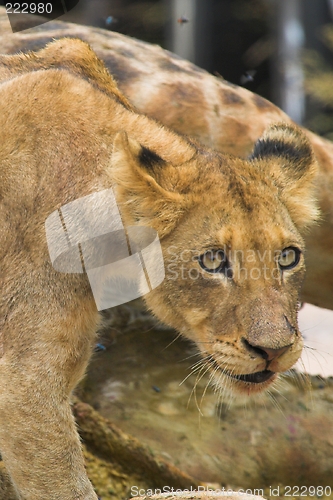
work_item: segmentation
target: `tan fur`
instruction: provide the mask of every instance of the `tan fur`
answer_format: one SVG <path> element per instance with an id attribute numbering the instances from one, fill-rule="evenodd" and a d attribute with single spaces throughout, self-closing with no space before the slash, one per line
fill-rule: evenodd
<path id="1" fill-rule="evenodd" d="M 107 188 L 113 187 L 125 225 L 148 225 L 158 230 L 167 274 L 164 282 L 146 297 L 147 306 L 162 320 L 174 327 L 197 344 L 216 383 L 238 394 L 256 394 L 269 387 L 276 376 L 259 384 L 234 378 L 267 370 L 278 373 L 289 369 L 297 360 L 303 346 L 297 323 L 297 306 L 304 273 L 304 253 L 303 230 L 318 216 L 312 188 L 316 165 L 309 143 L 298 129 L 280 124 L 268 130 L 248 161 L 214 152 L 171 132 L 156 122 L 135 112 L 86 44 L 77 40 L 59 40 L 39 53 L 9 57 L 2 61 L 0 129 L 2 133 L 0 153 L 0 273 L 2 284 L 0 344 L 2 348 L 0 363 L 0 446 L 7 468 L 23 500 L 97 500 L 86 476 L 78 438 L 69 405 L 71 392 L 85 371 L 95 339 L 99 316 L 85 275 L 59 273 L 53 269 L 48 252 L 44 224 L 49 215 L 66 203 Z M 233 275 L 207 273 L 197 259 L 207 251 L 224 249 Z M 299 265 L 282 273 L 275 258 L 287 247 L 298 247 L 302 252 Z"/>
<path id="2" fill-rule="evenodd" d="M 245 157 L 250 154 L 254 144 L 270 124 L 282 122 L 292 124 L 291 119 L 272 103 L 242 87 L 231 84 L 222 78 L 214 76 L 189 62 L 157 46 L 112 31 L 60 21 L 54 22 L 12 34 L 5 8 L 0 6 L 0 44 L 2 53 L 10 54 L 43 48 L 47 42 L 65 37 L 80 38 L 87 41 L 115 78 L 121 91 L 140 112 L 159 120 L 165 125 L 178 132 L 195 138 L 207 146 L 219 151 Z M 322 214 L 320 224 L 313 226 L 305 236 L 307 273 L 301 293 L 301 300 L 324 308 L 333 309 L 333 196 L 333 143 L 308 131 L 304 130 L 314 150 L 319 166 L 319 172 L 316 180 L 318 198 Z M 64 67 L 61 59 L 52 58 L 53 67 Z M 5 68 L 7 59 L 0 56 L 0 74 Z M 82 71 L 76 65 L 75 57 L 70 71 Z"/>

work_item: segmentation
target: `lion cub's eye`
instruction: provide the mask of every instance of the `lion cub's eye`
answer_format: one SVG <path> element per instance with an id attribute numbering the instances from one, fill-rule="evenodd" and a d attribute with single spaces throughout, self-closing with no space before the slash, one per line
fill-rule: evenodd
<path id="1" fill-rule="evenodd" d="M 300 260 L 301 252 L 298 248 L 294 247 L 288 247 L 283 250 L 279 256 L 278 261 L 279 265 L 282 270 L 287 270 L 296 267 Z"/>
<path id="2" fill-rule="evenodd" d="M 206 271 L 210 273 L 222 273 L 229 274 L 229 264 L 225 254 L 222 250 L 209 250 L 203 254 L 198 258 L 200 266 Z"/>

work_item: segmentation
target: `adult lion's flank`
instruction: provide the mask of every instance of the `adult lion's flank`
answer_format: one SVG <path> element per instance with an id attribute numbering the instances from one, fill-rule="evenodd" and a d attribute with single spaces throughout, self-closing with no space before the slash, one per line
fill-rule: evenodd
<path id="1" fill-rule="evenodd" d="M 98 500 L 86 474 L 80 443 L 69 404 L 71 393 L 84 374 L 93 348 L 100 319 L 86 275 L 59 273 L 52 267 L 45 234 L 45 222 L 49 215 L 69 203 L 85 196 L 113 188 L 124 226 L 142 225 L 154 228 L 158 233 L 162 249 L 166 275 L 163 283 L 145 297 L 147 305 L 155 315 L 197 344 L 213 382 L 237 395 L 256 395 L 270 387 L 281 373 L 291 368 L 300 357 L 302 340 L 297 323 L 298 300 L 305 270 L 303 231 L 318 217 L 313 192 L 316 164 L 308 141 L 297 128 L 279 124 L 267 130 L 255 147 L 252 157 L 245 160 L 208 150 L 136 112 L 88 45 L 78 40 L 62 38 L 35 54 L 0 57 L 1 94 L 0 127 L 2 138 L 0 153 L 0 274 L 2 282 L 0 344 L 0 440 L 1 454 L 20 497 L 26 500 Z"/>

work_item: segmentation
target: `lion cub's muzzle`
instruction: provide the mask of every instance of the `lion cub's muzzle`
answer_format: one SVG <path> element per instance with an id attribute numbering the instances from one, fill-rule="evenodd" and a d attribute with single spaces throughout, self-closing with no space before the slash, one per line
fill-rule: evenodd
<path id="1" fill-rule="evenodd" d="M 269 387 L 279 374 L 288 370 L 298 361 L 302 350 L 303 342 L 298 328 L 293 326 L 286 316 L 282 314 L 278 319 L 275 315 L 274 321 L 261 318 L 254 321 L 248 329 L 243 331 L 243 335 L 239 335 L 232 348 L 237 354 L 237 361 L 232 361 L 232 354 L 226 364 L 218 363 L 219 357 L 214 353 L 210 360 L 216 373 L 220 373 L 220 385 L 224 377 L 228 380 L 230 389 L 234 389 L 236 393 L 243 393 L 248 394 L 261 392 Z"/>
<path id="2" fill-rule="evenodd" d="M 281 356 L 290 349 L 293 344 L 294 343 L 290 343 L 289 345 L 278 348 L 270 348 L 263 346 L 253 346 L 245 339 L 243 339 L 243 343 L 248 350 L 256 353 L 259 357 L 263 358 L 266 362 L 266 366 L 264 370 L 257 372 L 244 375 L 234 375 L 233 378 L 240 381 L 257 384 L 263 383 L 271 379 L 275 378 L 276 372 L 269 369 L 272 362 Z"/>

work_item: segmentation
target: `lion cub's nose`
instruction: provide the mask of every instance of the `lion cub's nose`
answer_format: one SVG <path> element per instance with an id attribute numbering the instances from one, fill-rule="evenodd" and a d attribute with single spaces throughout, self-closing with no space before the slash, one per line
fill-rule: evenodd
<path id="1" fill-rule="evenodd" d="M 288 350 L 291 345 L 289 345 L 281 348 L 275 349 L 258 346 L 255 348 L 261 351 L 261 355 L 265 360 L 270 361 L 279 357 L 285 352 Z"/>
<path id="2" fill-rule="evenodd" d="M 244 338 L 244 343 L 248 350 L 253 351 L 259 355 L 264 359 L 268 361 L 271 361 L 279 357 L 290 348 L 292 344 L 275 349 L 262 346 L 258 345 L 252 345 L 245 339 Z"/>

